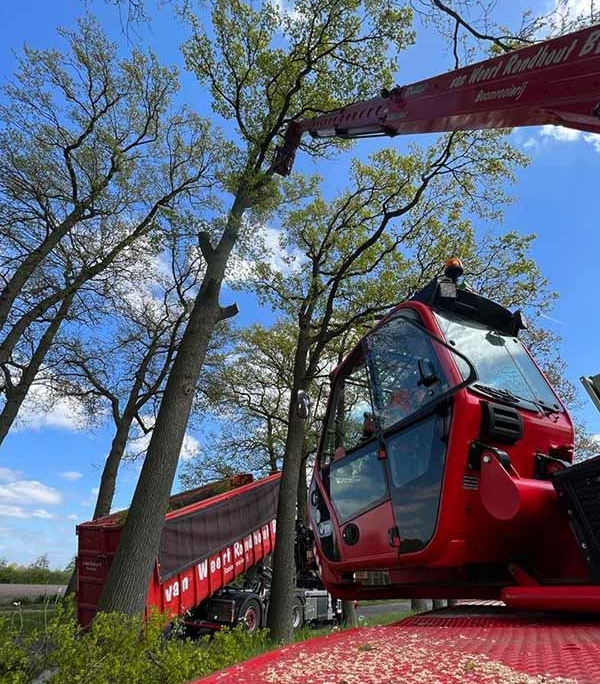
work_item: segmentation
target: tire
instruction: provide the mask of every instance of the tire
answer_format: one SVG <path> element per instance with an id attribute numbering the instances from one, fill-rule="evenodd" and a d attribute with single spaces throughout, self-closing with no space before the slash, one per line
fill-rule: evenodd
<path id="1" fill-rule="evenodd" d="M 301 629 L 304 625 L 304 607 L 302 602 L 300 598 L 295 597 L 293 601 L 292 608 L 292 627 L 294 631 Z"/>
<path id="2" fill-rule="evenodd" d="M 241 624 L 248 632 L 255 632 L 260 629 L 261 621 L 261 607 L 259 601 L 254 598 L 248 598 L 243 603 L 238 611 L 237 620 L 237 624 Z"/>

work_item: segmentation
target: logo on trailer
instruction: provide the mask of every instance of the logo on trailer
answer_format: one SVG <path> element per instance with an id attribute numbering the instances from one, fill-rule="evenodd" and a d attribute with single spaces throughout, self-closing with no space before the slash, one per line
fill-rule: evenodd
<path id="1" fill-rule="evenodd" d="M 177 597 L 185 592 L 189 589 L 189 577 L 184 577 L 180 584 L 179 580 L 176 580 L 171 584 L 165 587 L 165 601 L 170 603 L 172 599 Z"/>
<path id="2" fill-rule="evenodd" d="M 199 580 L 203 580 L 207 578 L 208 574 L 208 560 L 206 559 L 200 563 L 197 564 L 197 568 Z"/>

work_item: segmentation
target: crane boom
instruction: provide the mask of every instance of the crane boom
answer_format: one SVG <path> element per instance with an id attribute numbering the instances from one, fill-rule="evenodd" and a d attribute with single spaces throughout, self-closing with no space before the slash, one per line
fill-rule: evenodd
<path id="1" fill-rule="evenodd" d="M 314 137 L 331 137 L 352 138 L 496 128 L 552 124 L 600 134 L 600 24 L 591 27 L 498 56 L 448 73 L 383 92 L 381 97 L 355 103 L 337 110 L 312 118 L 290 123 L 285 131 L 283 145 L 277 149 L 272 169 L 280 175 L 289 175 L 302 135 L 307 132 Z"/>

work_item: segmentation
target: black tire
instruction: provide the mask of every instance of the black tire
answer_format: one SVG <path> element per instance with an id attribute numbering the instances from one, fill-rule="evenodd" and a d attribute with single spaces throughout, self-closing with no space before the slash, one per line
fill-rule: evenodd
<path id="1" fill-rule="evenodd" d="M 304 607 L 302 602 L 300 598 L 295 597 L 293 601 L 292 608 L 292 626 L 294 631 L 301 629 L 304 625 Z"/>
<path id="2" fill-rule="evenodd" d="M 237 616 L 237 624 L 241 624 L 246 629 L 250 632 L 255 632 L 260 629 L 262 617 L 260 604 L 258 600 L 254 598 L 249 598 L 244 601 L 239 610 Z"/>

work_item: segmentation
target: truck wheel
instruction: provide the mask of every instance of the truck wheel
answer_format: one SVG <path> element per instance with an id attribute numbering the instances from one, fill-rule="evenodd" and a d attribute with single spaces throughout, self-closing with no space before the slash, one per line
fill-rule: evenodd
<path id="1" fill-rule="evenodd" d="M 254 598 L 248 598 L 242 605 L 238 613 L 237 622 L 238 624 L 242 624 L 248 632 L 255 632 L 260 628 L 261 620 L 261 609 L 259 601 Z"/>
<path id="2" fill-rule="evenodd" d="M 292 626 L 294 631 L 302 628 L 304 624 L 304 609 L 302 601 L 296 597 L 293 602 L 292 609 Z"/>

